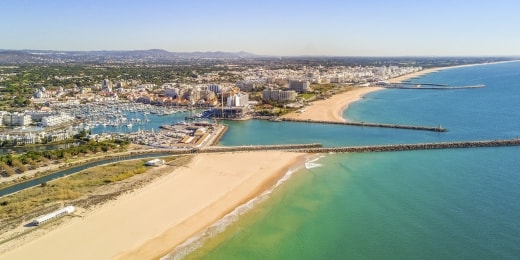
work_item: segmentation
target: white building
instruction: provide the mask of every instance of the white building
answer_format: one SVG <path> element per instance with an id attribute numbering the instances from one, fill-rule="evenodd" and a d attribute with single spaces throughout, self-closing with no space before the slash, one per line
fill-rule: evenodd
<path id="1" fill-rule="evenodd" d="M 36 133 L 27 133 L 23 135 L 19 135 L 14 138 L 13 140 L 14 140 L 16 144 L 37 144 L 43 142 L 41 141 L 45 139 L 45 132 L 40 132 Z"/>
<path id="2" fill-rule="evenodd" d="M 154 89 L 156 85 L 154 84 L 139 84 L 135 86 L 138 91 L 141 90 L 152 90 Z"/>
<path id="3" fill-rule="evenodd" d="M 165 91 L 165 96 L 174 98 L 180 96 L 180 92 L 178 88 L 166 88 Z"/>
<path id="4" fill-rule="evenodd" d="M 37 226 L 54 219 L 56 219 L 60 217 L 68 214 L 72 214 L 75 210 L 76 209 L 72 206 L 67 206 L 63 208 L 62 208 L 45 215 L 40 216 L 32 221 L 32 224 Z"/>
<path id="5" fill-rule="evenodd" d="M 165 162 L 164 160 L 160 159 L 154 159 L 149 161 L 148 161 L 144 164 L 147 166 L 160 166 L 164 164 Z"/>
<path id="6" fill-rule="evenodd" d="M 0 111 L 0 125 L 1 127 L 4 123 L 4 119 L 3 121 L 4 115 L 8 114 L 8 112 L 6 111 Z"/>
<path id="7" fill-rule="evenodd" d="M 25 126 L 29 125 L 32 121 L 31 116 L 24 113 L 21 113 L 15 112 L 13 113 L 7 113 L 3 115 L 2 120 L 3 118 L 3 123 L 8 126 Z"/>
<path id="8" fill-rule="evenodd" d="M 263 100 L 268 101 L 292 101 L 296 100 L 297 95 L 296 91 L 292 90 L 286 91 L 278 90 L 274 90 L 273 88 L 270 88 L 263 90 L 262 97 Z"/>
<path id="9" fill-rule="evenodd" d="M 233 95 L 232 95 L 227 98 L 227 106 L 230 107 L 244 107 L 248 106 L 248 94 L 244 93 L 238 93 Z"/>
<path id="10" fill-rule="evenodd" d="M 299 80 L 293 80 L 289 81 L 289 89 L 292 90 L 293 90 L 299 93 L 303 93 L 309 91 L 310 91 L 310 85 L 309 81 Z"/>
<path id="11" fill-rule="evenodd" d="M 102 82 L 102 88 L 103 90 L 108 92 L 112 92 L 113 85 L 111 81 L 108 79 L 104 79 Z"/>
<path id="12" fill-rule="evenodd" d="M 56 126 L 59 125 L 63 124 L 68 123 L 74 120 L 74 118 L 68 114 L 62 113 L 61 114 L 49 116 L 42 118 L 42 122 L 43 126 L 48 127 Z"/>
<path id="13" fill-rule="evenodd" d="M 31 116 L 32 121 L 37 121 L 35 122 L 43 121 L 41 120 L 45 117 L 51 116 L 56 114 L 56 112 L 52 111 L 47 111 L 33 110 L 24 111 L 26 112 L 24 113 L 27 114 Z"/>
<path id="14" fill-rule="evenodd" d="M 215 84 L 211 84 L 207 86 L 207 89 L 215 93 L 216 94 L 221 93 L 222 89 L 223 88 L 219 85 Z"/>

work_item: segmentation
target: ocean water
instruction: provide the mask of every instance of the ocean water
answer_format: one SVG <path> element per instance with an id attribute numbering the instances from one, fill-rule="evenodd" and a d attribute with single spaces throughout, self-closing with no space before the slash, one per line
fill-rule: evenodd
<path id="1" fill-rule="evenodd" d="M 292 174 L 291 178 L 252 206 L 250 210 L 232 213 L 235 217 L 222 228 L 214 228 L 198 246 L 189 247 L 187 259 L 514 259 L 520 259 L 520 147 L 460 149 L 377 153 L 326 154 L 314 159 Z M 293 123 L 278 123 L 259 121 L 231 122 L 229 131 L 222 140 L 223 145 L 320 142 L 327 146 L 394 143 L 414 143 L 438 141 L 516 138 L 520 136 L 520 62 L 450 69 L 426 75 L 413 81 L 457 85 L 485 84 L 486 88 L 458 90 L 385 90 L 370 94 L 360 101 L 351 105 L 343 116 L 349 119 L 359 121 L 442 126 L 449 130 L 445 133 Z"/>

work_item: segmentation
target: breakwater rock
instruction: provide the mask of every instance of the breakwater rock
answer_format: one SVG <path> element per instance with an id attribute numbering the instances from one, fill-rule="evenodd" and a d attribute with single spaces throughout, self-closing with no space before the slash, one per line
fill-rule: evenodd
<path id="1" fill-rule="evenodd" d="M 393 128 L 397 129 L 418 130 L 425 131 L 442 132 L 446 132 L 446 129 L 439 126 L 440 127 L 423 126 L 409 125 L 389 124 L 379 123 L 357 122 L 338 122 L 334 121 L 314 120 L 307 120 L 287 118 L 282 118 L 283 121 L 300 122 L 311 123 L 328 124 L 345 125 L 365 127 L 370 127 Z"/>
<path id="2" fill-rule="evenodd" d="M 520 139 L 509 139 L 507 140 L 494 140 L 472 141 L 451 142 L 429 143 L 407 144 L 380 145 L 368 146 L 335 147 L 321 148 L 312 148 L 295 150 L 298 152 L 315 153 L 322 153 L 335 152 L 339 153 L 346 152 L 383 152 L 404 151 L 419 150 L 442 149 L 470 148 L 489 147 L 514 146 L 520 146 Z"/>

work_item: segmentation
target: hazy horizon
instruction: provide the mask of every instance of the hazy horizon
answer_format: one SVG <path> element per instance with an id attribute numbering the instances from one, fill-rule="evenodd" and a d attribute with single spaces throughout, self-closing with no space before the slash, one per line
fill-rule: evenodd
<path id="1" fill-rule="evenodd" d="M 108 50 L 113 51 L 161 49 L 173 52 L 244 52 L 269 56 L 422 56 L 444 57 L 449 56 L 520 56 L 520 37 L 516 36 L 516 25 L 520 23 L 520 2 L 505 0 L 499 4 L 485 1 L 464 1 L 456 2 L 443 0 L 433 2 L 397 1 L 391 2 L 376 0 L 357 2 L 328 0 L 319 2 L 307 1 L 209 1 L 205 0 L 184 2 L 154 0 L 145 2 L 116 0 L 106 1 L 95 0 L 89 1 L 21 1 L 7 0 L 0 3 L 3 14 L 0 18 L 3 28 L 3 38 L 0 49 L 19 50 L 94 51 Z"/>
<path id="2" fill-rule="evenodd" d="M 326 57 L 335 58 L 349 57 L 358 58 L 380 58 L 384 57 L 395 58 L 447 58 L 451 57 L 466 58 L 464 57 L 471 58 L 502 57 L 513 58 L 518 57 L 520 60 L 520 55 L 379 55 L 375 55 L 371 56 L 367 55 L 318 55 L 320 54 L 312 55 L 307 54 L 295 55 L 277 55 L 259 54 L 247 51 L 242 50 L 236 51 L 222 51 L 218 50 L 210 51 L 201 50 L 187 51 L 174 51 L 161 49 L 157 48 L 145 49 L 117 49 L 109 50 L 111 49 L 103 50 L 104 49 L 96 50 L 69 50 L 47 49 L 0 49 L 0 50 L 5 51 L 32 51 L 55 52 L 121 52 L 144 51 L 150 51 L 154 50 L 165 51 L 172 53 L 232 53 L 230 54 L 244 53 L 260 57 L 267 57 L 280 58 L 285 57 L 292 58 L 290 57 L 299 58 L 299 57 L 306 58 L 304 57 L 328 58 Z"/>

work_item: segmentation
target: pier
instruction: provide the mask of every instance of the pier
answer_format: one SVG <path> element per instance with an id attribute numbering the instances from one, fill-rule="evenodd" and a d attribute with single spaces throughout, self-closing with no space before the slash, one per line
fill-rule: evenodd
<path id="1" fill-rule="evenodd" d="M 447 129 L 440 127 L 423 126 L 409 125 L 389 124 L 379 123 L 357 122 L 346 122 L 348 121 L 342 122 L 331 121 L 317 120 L 306 120 L 286 118 L 281 118 L 282 121 L 300 122 L 311 123 L 326 124 L 347 125 L 354 126 L 369 127 L 392 128 L 397 129 L 418 130 L 425 131 L 442 132 L 446 132 Z"/>

